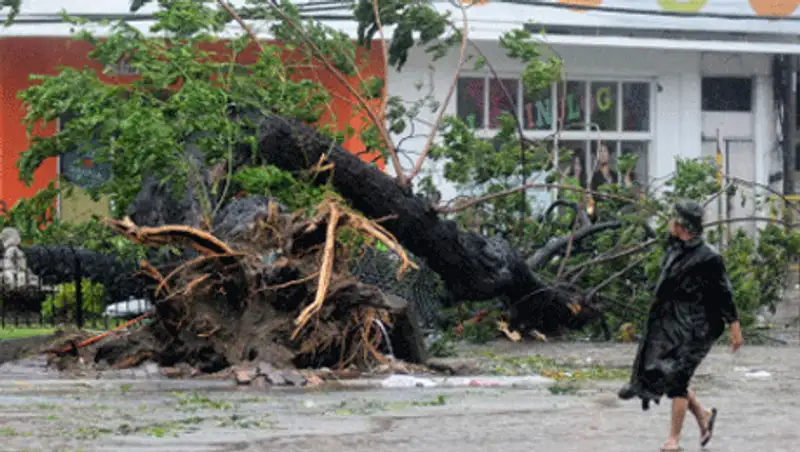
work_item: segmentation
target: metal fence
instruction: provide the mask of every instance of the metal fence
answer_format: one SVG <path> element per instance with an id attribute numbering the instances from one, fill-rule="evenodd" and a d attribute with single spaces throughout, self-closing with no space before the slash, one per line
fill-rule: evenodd
<path id="1" fill-rule="evenodd" d="M 425 263 L 412 256 L 408 256 L 420 266 L 420 270 L 407 272 L 402 279 L 397 280 L 397 272 L 400 266 L 399 257 L 390 252 L 383 252 L 374 247 L 365 246 L 359 250 L 358 257 L 354 261 L 350 271 L 363 283 L 373 285 L 386 292 L 405 299 L 412 304 L 424 329 L 435 329 L 439 322 L 440 314 L 446 296 L 446 292 L 442 281 L 436 273 L 425 267 Z"/>
<path id="2" fill-rule="evenodd" d="M 0 328 L 39 327 L 72 324 L 80 328 L 109 328 L 149 310 L 152 306 L 147 300 L 140 298 L 129 299 L 122 301 L 113 299 L 112 291 L 106 290 L 103 285 L 92 283 L 87 279 L 84 270 L 87 264 L 81 256 L 79 248 L 67 246 L 53 247 L 37 247 L 37 260 L 49 263 L 35 272 L 30 267 L 24 251 L 14 245 L 4 247 L 0 281 Z"/>
<path id="3" fill-rule="evenodd" d="M 112 276 L 116 272 L 106 268 L 92 268 L 99 266 L 109 267 L 110 256 L 97 253 L 91 256 L 81 248 L 69 246 L 27 248 L 25 252 L 16 245 L 4 247 L 0 281 L 0 328 L 43 327 L 71 324 L 81 328 L 102 328 L 107 329 L 151 310 L 153 304 L 139 294 L 126 290 L 123 278 Z M 363 247 L 351 268 L 352 273 L 364 283 L 374 285 L 387 292 L 403 298 L 412 303 L 423 328 L 436 328 L 445 293 L 442 282 L 436 274 L 423 268 L 419 271 L 410 271 L 399 281 L 396 276 L 400 264 L 396 254 L 379 251 L 373 247 Z M 110 275 L 104 284 L 90 282 L 86 276 L 92 274 L 95 280 L 102 271 Z"/>

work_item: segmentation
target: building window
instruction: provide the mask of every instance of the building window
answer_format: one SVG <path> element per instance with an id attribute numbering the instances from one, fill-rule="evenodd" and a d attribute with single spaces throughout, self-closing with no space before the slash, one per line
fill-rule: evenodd
<path id="1" fill-rule="evenodd" d="M 554 122 L 553 121 L 554 108 L 552 87 L 547 87 L 533 93 L 523 92 L 523 109 L 522 114 L 523 128 L 526 130 L 537 130 L 548 131 L 552 130 Z"/>
<path id="2" fill-rule="evenodd" d="M 557 84 L 557 101 L 558 121 L 564 121 L 564 130 L 585 130 L 587 125 L 586 122 L 587 118 L 585 114 L 586 108 L 586 89 L 588 85 L 582 81 L 568 81 L 564 83 Z"/>
<path id="3" fill-rule="evenodd" d="M 752 107 L 752 79 L 739 77 L 704 77 L 702 80 L 702 110 L 712 112 L 750 112 Z"/>
<path id="4" fill-rule="evenodd" d="M 593 126 L 602 131 L 617 131 L 618 127 L 617 123 L 618 117 L 618 112 L 616 106 L 618 83 L 610 82 L 595 82 L 590 84 L 590 104 L 589 108 L 591 119 Z"/>
<path id="5" fill-rule="evenodd" d="M 800 142 L 798 142 L 795 146 L 795 169 L 796 171 L 800 171 Z M 800 141 L 800 137 L 798 137 L 799 141 Z M 793 191 L 797 192 L 797 189 Z"/>
<path id="6" fill-rule="evenodd" d="M 459 79 L 456 110 L 459 117 L 477 130 L 478 135 L 488 138 L 494 137 L 500 127 L 499 117 L 504 112 L 516 112 L 527 138 L 552 140 L 559 123 L 563 121 L 556 148 L 564 170 L 579 166 L 581 184 L 586 187 L 590 182 L 600 146 L 608 150 L 612 167 L 617 168 L 617 156 L 635 154 L 639 157 L 635 168 L 629 175 L 617 173 L 619 183 L 631 179 L 645 185 L 648 177 L 647 156 L 651 138 L 652 103 L 652 82 L 640 80 L 623 81 L 604 79 L 570 79 L 533 92 L 526 90 L 519 78 L 482 76 L 465 76 Z"/>
<path id="7" fill-rule="evenodd" d="M 794 80 L 794 86 L 796 99 L 796 103 L 795 118 L 796 122 L 795 125 L 798 133 L 800 133 L 800 73 L 796 73 L 793 78 Z M 800 163 L 797 164 L 800 165 Z"/>
<path id="8" fill-rule="evenodd" d="M 463 78 L 459 79 L 457 87 L 458 91 L 457 102 L 457 109 L 459 117 L 463 119 L 467 124 L 474 128 L 480 129 L 484 127 L 484 120 L 487 113 L 486 104 L 487 90 L 486 88 L 487 82 L 486 78 Z"/>
<path id="9" fill-rule="evenodd" d="M 650 128 L 650 83 L 645 83 L 637 82 L 635 83 L 622 83 L 622 107 L 623 131 L 638 132 L 647 132 Z"/>
<path id="10" fill-rule="evenodd" d="M 508 112 L 513 112 L 517 103 L 517 96 L 519 89 L 519 84 L 518 80 L 512 79 L 489 79 L 488 114 L 489 122 L 489 128 L 494 129 L 500 128 L 500 124 L 499 119 L 502 114 Z"/>

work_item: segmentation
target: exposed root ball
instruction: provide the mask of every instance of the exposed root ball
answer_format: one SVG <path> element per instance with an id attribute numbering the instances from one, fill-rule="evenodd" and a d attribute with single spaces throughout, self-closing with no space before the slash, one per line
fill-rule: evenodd
<path id="1" fill-rule="evenodd" d="M 350 254 L 340 237 L 344 229 L 373 237 L 398 254 L 403 263 L 399 277 L 408 268 L 416 268 L 391 235 L 379 225 L 362 217 L 333 197 L 320 204 L 313 219 L 281 213 L 276 209 L 263 208 L 265 215 L 249 216 L 249 223 L 239 224 L 235 237 L 217 237 L 207 232 L 187 226 L 138 227 L 129 219 L 107 223 L 134 242 L 157 247 L 180 243 L 188 244 L 202 255 L 184 261 L 166 271 L 143 261 L 141 270 L 152 280 L 156 311 L 151 323 L 137 332 L 110 339 L 93 349 L 95 361 L 105 361 L 115 367 L 136 366 L 142 359 L 152 359 L 164 365 L 187 363 L 201 371 L 212 372 L 245 361 L 265 361 L 277 367 L 296 366 L 367 367 L 384 361 L 385 331 L 391 326 L 393 314 L 403 312 L 403 307 L 390 300 L 377 288 L 359 283 L 348 271 L 347 260 Z M 253 199 L 231 201 L 253 203 Z M 234 214 L 241 209 L 225 209 Z M 236 219 L 224 218 L 229 223 Z"/>

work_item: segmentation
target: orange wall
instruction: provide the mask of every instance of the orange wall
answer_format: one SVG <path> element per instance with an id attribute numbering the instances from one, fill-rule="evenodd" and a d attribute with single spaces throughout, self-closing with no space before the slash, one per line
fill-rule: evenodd
<path id="1" fill-rule="evenodd" d="M 31 187 L 27 187 L 20 181 L 15 167 L 19 154 L 27 149 L 29 143 L 26 129 L 22 121 L 24 117 L 22 103 L 17 97 L 18 92 L 30 86 L 29 74 L 56 74 L 60 66 L 82 67 L 87 66 L 101 70 L 100 65 L 88 59 L 89 44 L 68 38 L 36 38 L 20 37 L 0 39 L 0 96 L 2 103 L 0 114 L 0 199 L 5 200 L 10 208 L 21 198 L 31 196 L 57 177 L 57 160 L 52 159 L 44 163 L 39 170 Z M 348 125 L 358 130 L 366 123 L 354 107 L 355 101 L 339 80 L 326 70 L 305 70 L 302 76 L 315 78 L 335 96 L 330 109 L 336 117 L 338 130 L 345 130 Z M 385 65 L 381 46 L 375 45 L 368 56 L 368 64 L 361 77 L 385 76 Z M 363 145 L 357 136 L 345 142 L 345 148 L 357 153 L 364 150 Z M 35 133 L 46 135 L 55 133 L 55 124 L 50 124 Z M 126 83 L 132 77 L 103 77 L 111 83 Z M 368 155 L 362 159 L 371 160 L 376 156 Z M 359 86 L 357 80 L 351 80 L 355 87 Z M 384 162 L 378 162 L 381 168 Z"/>

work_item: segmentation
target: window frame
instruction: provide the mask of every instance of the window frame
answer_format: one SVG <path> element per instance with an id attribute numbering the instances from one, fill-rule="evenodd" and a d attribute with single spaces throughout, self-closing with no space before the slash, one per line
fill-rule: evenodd
<path id="1" fill-rule="evenodd" d="M 751 76 L 719 75 L 704 75 L 701 76 L 700 96 L 701 110 L 702 113 L 716 113 L 753 114 L 755 106 L 755 79 Z M 707 98 L 704 87 L 707 81 L 723 80 L 732 81 L 734 80 L 744 82 L 746 80 L 749 88 L 750 97 L 747 103 L 748 108 L 746 110 L 738 109 L 729 109 L 707 108 L 707 99 L 716 100 L 712 97 Z"/>
<path id="2" fill-rule="evenodd" d="M 573 76 L 567 76 L 566 80 L 552 83 L 550 87 L 552 104 L 551 109 L 553 124 L 549 130 L 541 130 L 523 129 L 523 135 L 528 139 L 553 141 L 554 159 L 559 160 L 559 142 L 583 142 L 589 145 L 584 148 L 584 164 L 587 171 L 592 170 L 594 161 L 591 150 L 591 144 L 600 141 L 604 143 L 615 142 L 615 147 L 611 150 L 615 161 L 621 154 L 623 142 L 640 142 L 646 144 L 645 163 L 646 174 L 642 182 L 649 183 L 650 177 L 650 155 L 654 149 L 655 133 L 657 77 L 629 76 L 593 76 L 577 74 Z M 595 130 L 590 128 L 591 114 L 585 114 L 584 127 L 580 129 L 562 130 L 556 135 L 556 128 L 559 117 L 558 110 L 560 106 L 558 95 L 560 83 L 573 82 L 584 82 L 584 110 L 588 113 L 591 105 L 592 83 L 617 83 L 616 104 L 620 107 L 616 109 L 616 131 Z M 625 131 L 623 126 L 624 116 L 624 91 L 622 86 L 626 83 L 643 83 L 648 85 L 648 131 Z M 465 71 L 458 78 L 484 78 L 483 107 L 483 127 L 474 130 L 476 137 L 491 140 L 499 131 L 489 127 L 490 121 L 490 80 L 496 76 L 484 71 Z M 497 79 L 517 79 L 516 110 L 518 118 L 525 119 L 524 86 L 519 72 L 502 71 L 496 73 Z M 457 103 L 454 112 L 458 116 Z M 618 174 L 621 180 L 624 175 Z"/>
<path id="3" fill-rule="evenodd" d="M 655 78 L 642 77 L 588 76 L 577 75 L 567 77 L 567 81 L 584 82 L 584 109 L 588 111 L 591 100 L 591 83 L 617 83 L 616 103 L 619 107 L 616 112 L 617 120 L 617 131 L 601 131 L 591 130 L 588 126 L 590 115 L 585 120 L 585 129 L 562 130 L 559 134 L 560 139 L 572 141 L 579 140 L 588 135 L 595 140 L 599 138 L 605 141 L 652 141 L 654 136 L 655 120 L 655 94 L 656 82 Z M 646 83 L 649 87 L 649 104 L 648 131 L 624 131 L 622 126 L 624 117 L 622 83 Z M 484 85 L 483 127 L 476 130 L 476 135 L 483 138 L 491 138 L 498 130 L 489 127 L 489 111 L 490 89 L 489 80 L 495 78 L 493 74 L 477 71 L 467 71 L 459 75 L 459 78 L 484 78 Z M 558 85 L 564 82 L 551 83 L 551 112 L 554 122 L 549 130 L 524 130 L 525 137 L 531 139 L 541 139 L 550 138 L 556 131 L 556 123 L 558 119 Z M 497 77 L 501 79 L 513 79 L 518 81 L 516 97 L 516 112 L 518 117 L 523 118 L 525 112 L 523 101 L 524 87 L 519 73 L 498 72 Z M 457 106 L 455 106 L 455 114 L 458 115 Z"/>

